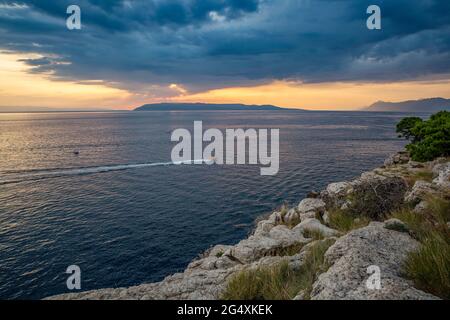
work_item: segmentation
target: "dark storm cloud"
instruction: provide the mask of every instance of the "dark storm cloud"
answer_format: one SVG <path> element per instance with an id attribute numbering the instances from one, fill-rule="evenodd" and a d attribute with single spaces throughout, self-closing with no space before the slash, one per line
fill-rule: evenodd
<path id="1" fill-rule="evenodd" d="M 389 81 L 439 77 L 450 73 L 450 0 L 389 1 L 361 0 L 350 1 L 340 0 L 117 0 L 0 1 L 0 48 L 16 52 L 40 53 L 44 58 L 24 61 L 35 68 L 34 72 L 53 71 L 56 78 L 79 80 L 103 80 L 116 86 L 138 91 L 151 85 L 166 85 L 170 83 L 179 83 L 194 91 L 233 85 L 249 85 L 277 79 L 299 80 L 309 82 L 340 81 Z M 79 31 L 70 31 L 65 28 L 66 9 L 69 4 L 77 4 L 81 7 L 83 28 Z M 366 8 L 373 3 L 382 8 L 382 30 L 371 31 L 366 28 Z"/>

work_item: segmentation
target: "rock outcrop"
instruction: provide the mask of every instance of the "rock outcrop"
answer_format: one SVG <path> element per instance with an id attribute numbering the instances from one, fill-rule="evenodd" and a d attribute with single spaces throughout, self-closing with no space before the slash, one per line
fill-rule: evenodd
<path id="1" fill-rule="evenodd" d="M 312 218 L 308 218 L 303 221 L 295 227 L 294 227 L 293 231 L 296 231 L 302 234 L 306 232 L 313 233 L 315 232 L 325 237 L 333 237 L 339 235 L 339 232 L 322 224 L 319 220 Z"/>
<path id="2" fill-rule="evenodd" d="M 445 189 L 450 190 L 450 163 L 446 162 L 448 163 L 439 163 L 433 167 L 433 170 L 432 170 L 434 177 L 433 183 L 438 186 Z"/>
<path id="3" fill-rule="evenodd" d="M 404 199 L 405 202 L 410 204 L 415 205 L 419 204 L 422 200 L 426 200 L 426 197 L 431 195 L 435 196 L 439 194 L 438 188 L 433 184 L 425 181 L 419 180 L 417 181 L 416 181 L 411 191 L 407 192 Z"/>
<path id="4" fill-rule="evenodd" d="M 410 158 L 408 152 L 399 152 L 397 153 L 392 155 L 387 158 L 384 163 L 385 166 L 391 166 L 395 165 L 408 163 L 409 160 L 410 162 Z"/>
<path id="5" fill-rule="evenodd" d="M 387 171 L 375 171 L 363 173 L 359 178 L 349 182 L 334 183 L 329 185 L 321 194 L 321 198 L 325 201 L 327 209 L 336 209 L 349 210 L 357 214 L 364 211 L 369 218 L 376 219 L 383 218 L 383 213 L 392 211 L 402 205 L 407 187 L 406 181 L 402 178 L 395 175 L 389 175 Z"/>
<path id="6" fill-rule="evenodd" d="M 395 299 L 435 299 L 435 297 L 414 288 L 411 282 L 401 277 L 401 263 L 409 252 L 417 249 L 419 244 L 406 233 L 386 229 L 384 223 L 374 222 L 367 227 L 355 230 L 340 238 L 328 250 L 325 255 L 326 262 L 331 266 L 328 271 L 320 275 L 313 288 L 311 299 L 319 300 L 326 299 L 356 299 L 361 300 L 374 299 L 378 300 Z M 367 284 L 370 276 L 370 266 L 375 266 L 379 271 L 381 287 L 378 289 Z"/>

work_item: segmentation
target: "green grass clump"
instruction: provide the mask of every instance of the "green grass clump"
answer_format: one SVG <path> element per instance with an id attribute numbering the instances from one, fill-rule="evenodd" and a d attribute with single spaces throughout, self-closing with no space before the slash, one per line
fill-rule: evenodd
<path id="1" fill-rule="evenodd" d="M 391 217 L 398 219 L 405 223 L 407 225 L 412 236 L 418 240 L 424 239 L 429 234 L 430 234 L 433 228 L 432 224 L 426 219 L 424 215 L 413 212 L 411 208 L 407 207 L 400 209 L 391 214 Z"/>
<path id="2" fill-rule="evenodd" d="M 286 261 L 274 266 L 241 271 L 231 278 L 221 298 L 225 300 L 289 300 L 294 298 L 299 292 L 303 290 L 309 295 L 317 275 L 325 271 L 324 255 L 326 251 L 335 241 L 329 240 L 324 240 L 316 243 L 309 248 L 305 257 L 305 263 L 297 270 L 293 270 Z"/>
<path id="3" fill-rule="evenodd" d="M 427 208 L 424 213 L 417 213 L 412 210 L 412 208 L 406 206 L 392 213 L 390 217 L 396 218 L 404 222 L 408 227 L 412 236 L 422 242 L 429 236 L 436 232 L 441 233 L 445 239 L 448 235 L 448 230 L 447 223 L 450 219 L 450 201 L 437 197 L 429 196 L 426 201 L 427 203 Z"/>
<path id="4" fill-rule="evenodd" d="M 410 254 L 409 255 L 405 263 L 405 270 L 406 276 L 414 281 L 416 287 L 424 291 L 428 292 L 445 299 L 450 299 L 450 245 L 447 238 L 446 240 L 440 232 L 434 232 L 425 238 L 419 250 Z"/>
<path id="5" fill-rule="evenodd" d="M 404 265 L 404 272 L 406 277 L 414 281 L 415 286 L 420 289 L 445 299 L 450 299 L 450 234 L 447 224 L 450 214 L 450 202 L 445 199 L 436 197 L 428 197 L 427 201 L 428 206 L 424 213 L 416 213 L 410 208 L 404 208 L 393 213 L 392 217 L 399 219 L 406 223 L 411 233 L 421 244 L 420 248 L 416 251 L 409 254 Z"/>
<path id="6" fill-rule="evenodd" d="M 344 210 L 337 209 L 329 212 L 329 221 L 328 225 L 332 228 L 344 233 L 346 233 L 352 230 L 364 227 L 370 223 L 370 219 L 364 216 L 356 217 L 352 214 Z"/>
<path id="7" fill-rule="evenodd" d="M 296 294 L 297 282 L 298 275 L 290 268 L 287 262 L 284 262 L 279 265 L 273 267 L 261 268 L 243 271 L 234 276 L 230 281 L 222 297 L 225 300 L 284 300 L 291 299 L 292 296 Z"/>

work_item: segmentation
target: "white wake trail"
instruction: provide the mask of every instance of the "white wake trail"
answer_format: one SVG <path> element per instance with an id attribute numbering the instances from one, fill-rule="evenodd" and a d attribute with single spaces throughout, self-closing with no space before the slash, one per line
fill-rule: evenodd
<path id="1" fill-rule="evenodd" d="M 80 175 L 94 174 L 115 171 L 153 167 L 179 165 L 197 165 L 206 164 L 210 165 L 214 163 L 214 160 L 208 159 L 199 159 L 197 160 L 192 160 L 172 162 L 162 162 L 150 163 L 134 164 L 114 165 L 90 167 L 61 169 L 37 170 L 29 170 L 23 173 L 18 172 L 11 176 L 11 174 L 0 174 L 0 184 L 5 184 L 16 183 L 34 180 L 38 180 L 57 177 Z"/>

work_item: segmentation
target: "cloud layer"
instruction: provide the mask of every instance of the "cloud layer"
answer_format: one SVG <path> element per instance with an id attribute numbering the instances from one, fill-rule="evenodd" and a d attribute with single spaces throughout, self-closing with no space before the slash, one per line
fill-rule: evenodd
<path id="1" fill-rule="evenodd" d="M 32 72 L 50 74 L 56 79 L 82 81 L 102 80 L 112 86 L 149 96 L 171 96 L 185 91 L 198 92 L 221 87 L 255 85 L 277 80 L 312 82 L 351 81 L 387 81 L 448 78 L 450 71 L 450 0 L 344 1 L 340 0 L 69 0 L 0 1 L 0 49 L 14 52 L 39 54 L 39 58 L 23 60 L 32 67 Z M 69 31 L 65 26 L 66 8 L 71 4 L 79 4 L 82 14 L 82 30 Z M 366 27 L 366 8 L 372 4 L 378 4 L 382 10 L 382 30 L 369 31 Z"/>

